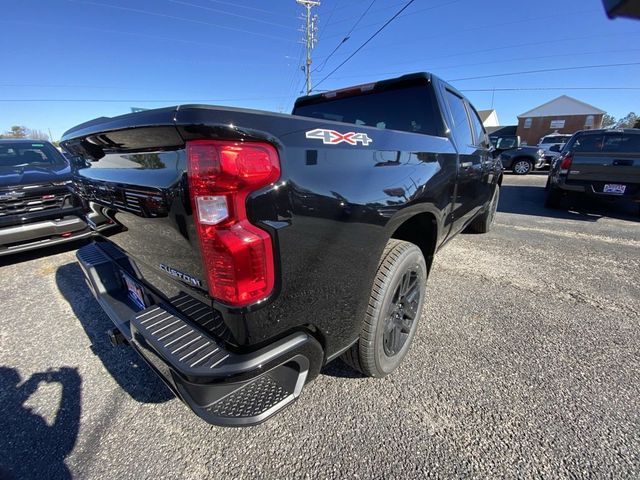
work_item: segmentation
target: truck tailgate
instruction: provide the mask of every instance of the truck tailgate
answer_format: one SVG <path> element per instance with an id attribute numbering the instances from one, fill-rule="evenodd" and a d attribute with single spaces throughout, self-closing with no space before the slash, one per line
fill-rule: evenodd
<path id="1" fill-rule="evenodd" d="M 622 184 L 633 183 L 640 183 L 640 158 L 638 155 L 621 153 L 613 155 L 609 153 L 591 153 L 575 152 L 570 170 L 567 177 L 568 181 L 618 183 Z"/>

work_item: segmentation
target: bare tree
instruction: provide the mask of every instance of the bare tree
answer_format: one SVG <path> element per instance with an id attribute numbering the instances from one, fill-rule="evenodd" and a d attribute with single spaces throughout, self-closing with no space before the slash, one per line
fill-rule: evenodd
<path id="1" fill-rule="evenodd" d="M 10 130 L 5 132 L 2 136 L 4 138 L 26 138 L 28 135 L 29 129 L 24 126 L 15 125 L 10 128 Z"/>
<path id="2" fill-rule="evenodd" d="M 42 130 L 32 129 L 33 130 L 29 130 L 29 135 L 28 133 L 29 138 L 30 138 L 38 140 L 43 140 L 47 141 L 49 140 L 49 136 L 43 131 Z"/>
<path id="3" fill-rule="evenodd" d="M 30 129 L 24 126 L 17 125 L 13 125 L 10 129 L 0 136 L 0 138 L 30 138 L 38 140 L 49 140 L 49 137 L 44 131 L 36 129 Z"/>

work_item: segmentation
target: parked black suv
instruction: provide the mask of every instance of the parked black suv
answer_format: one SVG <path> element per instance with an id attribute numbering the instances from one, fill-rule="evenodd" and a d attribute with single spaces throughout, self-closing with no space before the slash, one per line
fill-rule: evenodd
<path id="1" fill-rule="evenodd" d="M 504 169 L 509 170 L 518 175 L 525 175 L 532 172 L 535 169 L 539 169 L 545 167 L 545 155 L 544 150 L 534 146 L 530 146 L 522 145 L 519 136 L 513 135 L 502 136 L 498 135 L 490 135 L 490 140 L 495 150 L 495 155 L 498 155 Z"/>
<path id="2" fill-rule="evenodd" d="M 592 196 L 605 199 L 628 200 L 640 203 L 640 129 L 614 129 L 610 130 L 591 130 L 578 132 L 569 141 L 551 167 L 547 184 L 546 207 L 557 208 L 563 195 L 569 193 Z"/>
<path id="3" fill-rule="evenodd" d="M 63 156 L 51 143 L 38 140 L 12 140 L 2 139 L 0 143 L 0 255 L 4 255 L 68 241 L 91 235 L 91 231 L 81 217 L 82 211 L 78 203 L 74 199 L 70 189 L 71 173 L 69 164 Z"/>

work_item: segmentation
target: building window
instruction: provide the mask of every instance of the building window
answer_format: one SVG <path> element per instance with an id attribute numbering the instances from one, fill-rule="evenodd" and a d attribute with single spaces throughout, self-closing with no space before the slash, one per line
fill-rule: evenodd
<path id="1" fill-rule="evenodd" d="M 585 124 L 585 129 L 593 129 L 594 125 L 594 115 L 589 115 L 586 117 Z"/>
<path id="2" fill-rule="evenodd" d="M 531 128 L 532 122 L 532 118 L 526 118 L 524 122 L 524 128 L 527 129 Z"/>

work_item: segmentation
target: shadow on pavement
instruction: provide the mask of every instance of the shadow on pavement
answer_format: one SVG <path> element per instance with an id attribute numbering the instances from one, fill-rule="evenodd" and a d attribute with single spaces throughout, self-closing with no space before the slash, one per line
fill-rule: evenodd
<path id="1" fill-rule="evenodd" d="M 109 329 L 113 328 L 113 324 L 94 298 L 86 285 L 84 275 L 78 263 L 69 263 L 58 268 L 56 272 L 56 283 L 60 292 L 72 308 L 74 313 L 91 341 L 91 351 L 98 356 L 107 370 L 120 386 L 124 390 L 135 400 L 144 403 L 161 403 L 173 399 L 173 394 L 144 361 L 130 346 L 112 346 L 106 333 Z M 89 350 L 86 355 L 92 355 Z"/>
<path id="2" fill-rule="evenodd" d="M 321 370 L 321 374 L 341 378 L 366 378 L 364 375 L 350 366 L 341 359 L 336 359 L 328 364 Z"/>
<path id="3" fill-rule="evenodd" d="M 589 222 L 596 222 L 601 218 L 605 217 L 638 222 L 640 220 L 637 214 L 638 206 L 634 204 L 601 200 L 589 197 L 568 196 L 563 198 L 560 209 L 551 209 L 544 206 L 546 192 L 542 186 L 516 185 L 502 185 L 500 192 L 500 201 L 498 207 L 498 212 L 547 217 L 551 218 L 579 220 Z"/>
<path id="4" fill-rule="evenodd" d="M 71 479 L 71 474 L 64 462 L 75 446 L 79 430 L 81 407 L 81 378 L 76 368 L 67 367 L 34 374 L 22 384 L 20 374 L 16 369 L 0 365 L 0 479 Z M 40 415 L 25 404 L 43 382 L 60 384 L 61 390 L 61 398 L 58 410 L 51 425 Z"/>

